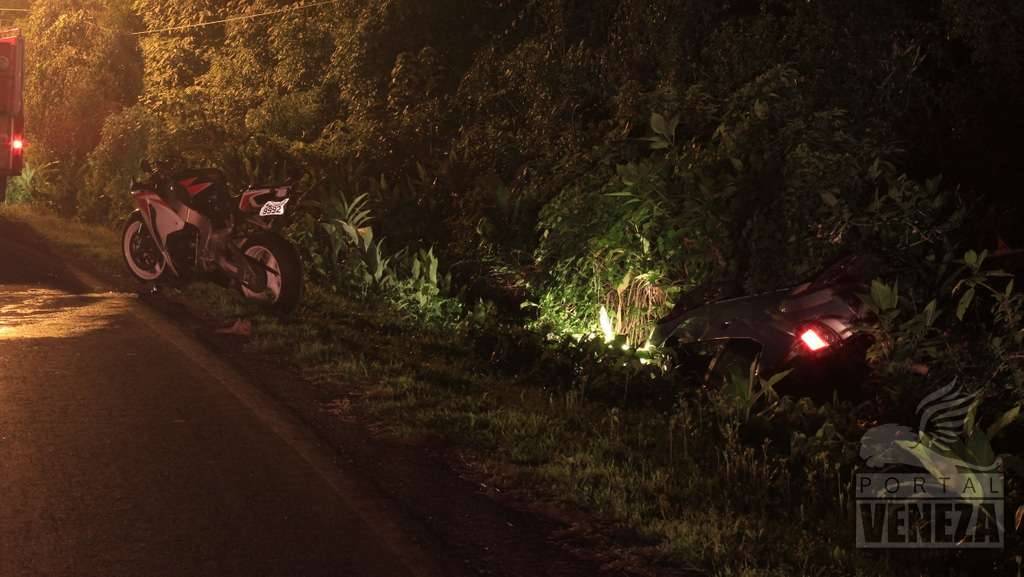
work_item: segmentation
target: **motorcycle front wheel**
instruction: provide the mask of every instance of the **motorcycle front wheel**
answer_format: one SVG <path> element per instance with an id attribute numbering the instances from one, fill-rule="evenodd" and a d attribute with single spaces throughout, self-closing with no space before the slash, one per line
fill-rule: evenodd
<path id="1" fill-rule="evenodd" d="M 266 274 L 266 290 L 258 293 L 243 285 L 241 291 L 246 298 L 267 303 L 280 312 L 292 312 L 301 300 L 303 289 L 303 281 L 301 261 L 297 252 L 291 244 L 276 234 L 267 233 L 254 236 L 246 241 L 241 250 L 245 256 L 255 261 Z"/>
<path id="2" fill-rule="evenodd" d="M 164 257 L 146 227 L 141 214 L 135 211 L 128 219 L 123 229 L 122 238 L 122 251 L 125 262 L 130 272 L 141 282 L 156 282 L 162 278 L 166 270 L 166 265 Z"/>

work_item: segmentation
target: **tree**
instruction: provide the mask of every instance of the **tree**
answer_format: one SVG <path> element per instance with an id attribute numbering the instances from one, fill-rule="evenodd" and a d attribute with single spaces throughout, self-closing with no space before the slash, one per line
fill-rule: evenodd
<path id="1" fill-rule="evenodd" d="M 135 22 L 124 2 L 91 0 L 40 0 L 33 3 L 25 32 L 29 48 L 26 88 L 26 126 L 31 145 L 32 160 L 37 165 L 59 162 L 48 201 L 65 214 L 74 211 L 86 157 L 98 144 L 104 120 L 111 114 L 134 102 L 141 87 L 142 68 L 134 40 L 125 34 Z"/>

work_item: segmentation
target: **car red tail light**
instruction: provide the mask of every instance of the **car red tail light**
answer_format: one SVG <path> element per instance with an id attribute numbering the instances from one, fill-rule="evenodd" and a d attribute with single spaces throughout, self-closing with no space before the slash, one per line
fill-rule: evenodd
<path id="1" fill-rule="evenodd" d="M 811 352 L 815 352 L 828 347 L 829 345 L 828 341 L 814 328 L 808 328 L 799 336 L 804 346 Z"/>
<path id="2" fill-rule="evenodd" d="M 24 141 L 19 138 L 14 138 L 11 143 L 11 148 L 16 151 L 21 151 L 24 147 Z"/>

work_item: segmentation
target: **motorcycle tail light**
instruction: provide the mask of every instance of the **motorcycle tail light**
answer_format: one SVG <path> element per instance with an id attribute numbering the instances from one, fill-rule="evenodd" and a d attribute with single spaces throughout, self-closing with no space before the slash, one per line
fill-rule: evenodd
<path id="1" fill-rule="evenodd" d="M 830 346 L 825 337 L 812 327 L 808 327 L 800 334 L 800 338 L 805 348 L 812 352 L 815 352 Z"/>

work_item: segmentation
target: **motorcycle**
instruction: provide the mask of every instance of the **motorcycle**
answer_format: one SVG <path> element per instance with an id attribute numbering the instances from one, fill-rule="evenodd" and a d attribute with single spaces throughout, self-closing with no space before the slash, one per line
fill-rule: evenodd
<path id="1" fill-rule="evenodd" d="M 859 296 L 866 293 L 877 263 L 867 256 L 854 256 L 840 260 L 809 281 L 793 287 L 750 296 L 738 296 L 738 289 L 724 284 L 709 284 L 683 295 L 669 314 L 658 321 L 649 340 L 655 346 L 666 346 L 691 363 L 698 357 L 710 373 L 725 376 L 730 370 L 744 375 L 752 369 L 755 375 L 767 378 L 777 372 L 788 370 L 792 373 L 786 378 L 787 392 L 811 396 L 827 396 L 834 390 L 851 393 L 867 373 L 863 356 L 871 336 L 864 330 L 870 314 Z"/>
<path id="2" fill-rule="evenodd" d="M 245 298 L 264 303 L 281 312 L 289 312 L 297 306 L 303 293 L 303 277 L 301 261 L 295 247 L 276 232 L 291 197 L 291 185 L 247 187 L 236 200 L 228 194 L 225 175 L 218 169 L 176 169 L 172 162 L 162 161 L 151 165 L 144 161 L 142 167 L 149 177 L 145 180 L 132 182 L 130 190 L 136 209 L 129 215 L 123 229 L 122 240 L 123 255 L 128 269 L 141 282 L 159 284 L 183 284 L 196 280 L 209 280 L 239 290 Z"/>

